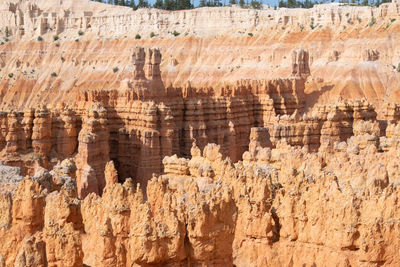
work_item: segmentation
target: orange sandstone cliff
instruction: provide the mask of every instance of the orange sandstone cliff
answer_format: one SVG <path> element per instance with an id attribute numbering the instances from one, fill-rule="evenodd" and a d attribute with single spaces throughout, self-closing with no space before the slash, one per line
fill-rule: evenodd
<path id="1" fill-rule="evenodd" d="M 236 7 L 204 8 L 174 12 L 151 9 L 134 10 L 83 0 L 36 1 L 10 0 L 0 4 L 0 224 L 0 267 L 23 266 L 400 266 L 398 194 L 399 195 L 400 103 L 400 3 L 389 3 L 374 7 L 362 7 L 339 4 L 316 5 L 313 9 L 275 9 L 264 6 L 260 11 Z"/>

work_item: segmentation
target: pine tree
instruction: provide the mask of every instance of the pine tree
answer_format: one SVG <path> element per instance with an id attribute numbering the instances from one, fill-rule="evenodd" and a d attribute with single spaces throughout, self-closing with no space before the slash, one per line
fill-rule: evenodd
<path id="1" fill-rule="evenodd" d="M 207 5 L 206 0 L 200 0 L 199 5 L 199 7 L 205 7 Z"/>
<path id="2" fill-rule="evenodd" d="M 284 0 L 280 0 L 278 6 L 281 7 L 288 7 L 287 2 L 283 1 Z"/>
<path id="3" fill-rule="evenodd" d="M 137 10 L 138 7 L 136 5 L 134 0 L 130 0 L 130 5 L 129 6 L 133 8 L 135 10 Z"/>
<path id="4" fill-rule="evenodd" d="M 163 9 L 170 10 L 174 10 L 175 8 L 175 2 L 172 0 L 165 0 L 163 4 Z"/>
<path id="5" fill-rule="evenodd" d="M 296 0 L 288 0 L 287 5 L 288 8 L 295 8 L 296 6 Z"/>
<path id="6" fill-rule="evenodd" d="M 162 0 L 158 0 L 154 3 L 153 7 L 156 8 L 160 9 L 164 9 L 164 4 Z"/>
<path id="7" fill-rule="evenodd" d="M 254 0 L 251 1 L 251 6 L 255 9 L 261 9 L 262 5 L 261 7 L 261 2 Z"/>
<path id="8" fill-rule="evenodd" d="M 239 4 L 242 8 L 243 6 L 244 8 L 245 4 L 244 0 L 239 0 Z"/>
<path id="9" fill-rule="evenodd" d="M 149 5 L 147 1 L 148 0 L 139 0 L 138 3 L 137 7 L 140 8 L 145 8 L 149 7 Z"/>
<path id="10" fill-rule="evenodd" d="M 214 0 L 213 5 L 214 7 L 218 7 L 222 6 L 221 0 Z"/>

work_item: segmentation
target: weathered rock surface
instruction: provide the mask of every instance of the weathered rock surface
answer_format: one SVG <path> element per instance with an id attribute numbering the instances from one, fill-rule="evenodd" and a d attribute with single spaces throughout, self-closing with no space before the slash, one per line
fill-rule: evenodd
<path id="1" fill-rule="evenodd" d="M 275 9 L 265 6 L 259 10 L 235 7 L 209 8 L 173 12 L 160 10 L 113 7 L 92 1 L 62 0 L 11 0 L 0 4 L 0 73 L 0 158 L 3 163 L 0 170 L 0 266 L 358 266 L 400 266 L 399 193 L 400 106 L 399 45 L 399 3 L 389 3 L 374 7 L 356 7 L 337 3 L 316 6 L 311 9 Z"/>
<path id="2" fill-rule="evenodd" d="M 104 169 L 108 160 L 113 160 L 121 181 L 130 176 L 145 187 L 153 173 L 158 174 L 162 172 L 162 159 L 173 154 L 188 156 L 194 140 L 202 150 L 210 141 L 220 145 L 223 156 L 228 156 L 235 162 L 241 159 L 242 155 L 248 148 L 251 126 L 274 126 L 278 115 L 292 116 L 295 120 L 304 109 L 305 94 L 304 96 L 305 75 L 309 75 L 308 60 L 308 52 L 303 50 L 295 52 L 293 67 L 294 76 L 289 78 L 258 81 L 243 81 L 232 84 L 225 84 L 218 88 L 194 88 L 189 84 L 184 87 L 165 87 L 160 76 L 161 52 L 157 49 L 145 49 L 137 46 L 132 53 L 132 78 L 126 81 L 126 86 L 116 90 L 89 90 L 80 94 L 78 104 L 68 106 L 63 103 L 48 107 L 44 105 L 21 112 L 7 111 L 2 121 L 5 146 L 3 158 L 14 165 L 20 166 L 25 174 L 33 174 L 38 165 L 48 169 L 54 167 L 55 163 L 69 157 L 76 158 L 78 195 L 82 198 L 92 192 L 101 194 L 105 185 Z M 274 135 L 274 140 L 282 138 L 283 133 Z M 298 140 L 296 145 L 302 145 L 304 140 Z"/>
<path id="3" fill-rule="evenodd" d="M 0 230 L 0 237 L 5 240 L 0 247 L 6 266 L 104 266 L 183 265 L 192 264 L 197 265 L 240 266 L 323 265 L 327 263 L 340 266 L 375 266 L 377 261 L 382 266 L 397 266 L 400 262 L 398 253 L 399 223 L 396 219 L 399 208 L 396 200 L 399 193 L 398 150 L 394 148 L 387 152 L 379 152 L 373 144 L 358 152 L 339 150 L 333 154 L 321 153 L 309 153 L 291 146 L 280 144 L 273 149 L 256 145 L 265 143 L 255 138 L 262 129 L 253 130 L 251 150 L 245 153 L 243 161 L 233 164 L 229 158 L 224 159 L 217 144 L 209 144 L 201 151 L 194 143 L 190 160 L 174 156 L 164 158 L 165 173 L 150 180 L 146 190 L 146 198 L 139 186 L 135 186 L 129 177 L 123 184 L 111 182 L 106 184 L 102 196 L 91 193 L 83 200 L 78 200 L 76 186 L 67 182 L 57 190 L 51 192 L 37 182 L 27 178 L 20 182 L 15 195 L 0 198 L 2 214 L 8 214 L 9 220 Z M 364 128 L 363 132 L 370 132 L 377 128 L 369 123 L 360 123 L 355 129 Z M 106 169 L 106 177 L 115 179 L 115 170 L 109 162 Z"/>

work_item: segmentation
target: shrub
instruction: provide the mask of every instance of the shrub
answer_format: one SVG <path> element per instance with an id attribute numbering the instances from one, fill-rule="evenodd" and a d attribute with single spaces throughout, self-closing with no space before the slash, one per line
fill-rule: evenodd
<path id="1" fill-rule="evenodd" d="M 366 26 L 371 27 L 376 23 L 376 21 L 375 17 L 373 17 L 370 22 L 370 23 Z"/>
<path id="2" fill-rule="evenodd" d="M 172 34 L 176 37 L 180 35 L 180 33 L 175 30 L 174 31 Z"/>
<path id="3" fill-rule="evenodd" d="M 261 9 L 262 5 L 261 7 L 261 2 L 257 1 L 253 1 L 255 0 L 251 1 L 251 6 L 255 9 Z"/>
<path id="4" fill-rule="evenodd" d="M 43 38 L 40 36 L 38 36 L 37 41 L 41 42 L 42 40 L 43 42 Z"/>
<path id="5" fill-rule="evenodd" d="M 59 39 L 58 35 L 54 35 L 53 38 L 54 41 L 60 40 Z"/>
<path id="6" fill-rule="evenodd" d="M 75 39 L 75 42 L 79 42 L 79 39 Z"/>
<path id="7" fill-rule="evenodd" d="M 114 67 L 113 70 L 114 74 L 115 73 L 119 71 L 119 68 L 118 67 Z"/>
<path id="8" fill-rule="evenodd" d="M 10 78 L 14 77 L 13 76 L 13 73 L 9 73 L 8 76 Z"/>
<path id="9" fill-rule="evenodd" d="M 393 18 L 391 19 L 391 23 L 395 22 L 396 20 L 397 19 Z"/>
<path id="10" fill-rule="evenodd" d="M 65 60 L 65 58 L 63 57 L 61 57 L 61 61 L 64 62 Z"/>
<path id="11" fill-rule="evenodd" d="M 253 33 L 249 33 L 247 34 L 251 37 L 253 37 Z"/>
<path id="12" fill-rule="evenodd" d="M 397 70 L 397 72 L 400 72 L 400 63 L 398 63 Z"/>
<path id="13" fill-rule="evenodd" d="M 78 33 L 79 36 L 82 36 L 84 34 L 82 30 L 79 30 Z"/>
<path id="14" fill-rule="evenodd" d="M 141 40 L 141 36 L 138 34 L 136 34 L 135 39 L 139 40 L 140 38 Z"/>
<path id="15" fill-rule="evenodd" d="M 57 77 L 57 74 L 54 72 L 52 72 L 51 75 L 51 77 Z"/>
<path id="16" fill-rule="evenodd" d="M 152 38 L 156 36 L 154 32 L 151 32 L 150 34 L 150 38 Z"/>

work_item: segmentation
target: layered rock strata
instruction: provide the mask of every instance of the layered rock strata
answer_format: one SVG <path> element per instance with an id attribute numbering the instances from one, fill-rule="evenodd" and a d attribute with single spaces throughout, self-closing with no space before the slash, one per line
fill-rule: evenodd
<path id="1" fill-rule="evenodd" d="M 134 77 L 126 82 L 127 87 L 117 91 L 97 90 L 87 91 L 81 95 L 82 105 L 68 107 L 63 104 L 49 109 L 44 106 L 22 112 L 3 112 L 2 127 L 3 145 L 3 157 L 11 164 L 23 167 L 23 172 L 32 174 L 37 165 L 50 169 L 57 161 L 73 156 L 77 163 L 77 182 L 79 195 L 82 199 L 90 192 L 101 194 L 105 185 L 104 168 L 109 159 L 113 160 L 121 182 L 130 176 L 145 187 L 153 173 L 159 174 L 163 171 L 162 158 L 172 155 L 189 156 L 193 140 L 202 149 L 210 142 L 220 145 L 220 151 L 224 157 L 229 156 L 234 163 L 241 159 L 244 152 L 249 149 L 248 141 L 251 136 L 251 128 L 255 126 L 267 129 L 261 131 L 266 136 L 271 136 L 267 146 L 276 147 L 281 141 L 293 146 L 303 147 L 311 152 L 321 151 L 332 152 L 336 144 L 345 141 L 354 134 L 353 142 L 363 149 L 370 143 L 380 147 L 379 137 L 384 136 L 386 128 L 391 129 L 391 123 L 397 120 L 396 104 L 386 105 L 385 120 L 377 120 L 377 113 L 372 105 L 365 99 L 350 101 L 340 99 L 336 104 L 320 105 L 306 113 L 304 107 L 304 85 L 309 74 L 308 63 L 308 53 L 302 49 L 293 53 L 293 78 L 259 81 L 244 81 L 218 88 L 194 88 L 189 84 L 185 88 L 165 87 L 159 75 L 160 52 L 156 49 L 148 50 L 139 47 L 134 50 L 132 60 Z M 370 121 L 374 126 L 373 133 L 356 129 L 364 126 L 363 121 Z M 386 143 L 391 141 L 383 140 L 382 145 L 387 148 Z M 162 96 L 169 96 L 168 103 Z"/>
<path id="2" fill-rule="evenodd" d="M 113 160 L 121 181 L 130 176 L 145 187 L 153 173 L 160 174 L 162 170 L 162 158 L 174 154 L 189 156 L 193 140 L 202 150 L 210 141 L 219 144 L 223 155 L 228 156 L 235 162 L 241 159 L 242 154 L 247 150 L 251 127 L 274 125 L 278 115 L 289 116 L 303 112 L 305 75 L 309 75 L 308 60 L 308 52 L 301 50 L 295 52 L 293 67 L 294 76 L 289 78 L 259 81 L 243 81 L 217 88 L 196 88 L 188 84 L 185 88 L 165 86 L 161 79 L 160 71 L 161 55 L 159 49 L 146 49 L 137 46 L 132 53 L 132 75 L 119 90 L 87 90 L 79 96 L 78 105 L 68 105 L 61 103 L 56 106 L 41 106 L 21 112 L 12 111 L 3 113 L 3 139 L 6 145 L 3 158 L 15 165 L 29 167 L 22 170 L 32 174 L 37 165 L 47 168 L 54 166 L 57 161 L 73 156 L 77 163 L 77 177 L 78 195 L 83 198 L 90 192 L 101 194 L 106 183 L 103 172 L 107 161 Z M 298 144 L 303 144 L 301 139 Z"/>
<path id="3" fill-rule="evenodd" d="M 83 200 L 79 200 L 73 178 L 66 176 L 61 185 L 55 170 L 65 169 L 69 163 L 65 162 L 49 173 L 37 174 L 35 179 L 27 177 L 19 183 L 15 194 L 1 192 L 2 228 L 0 236 L 4 241 L 0 246 L 0 253 L 6 265 L 53 266 L 92 266 L 179 265 L 260 266 L 330 264 L 341 266 L 354 265 L 375 266 L 378 261 L 381 266 L 396 266 L 400 261 L 397 251 L 398 225 L 396 219 L 399 175 L 396 163 L 399 154 L 396 146 L 387 152 L 379 152 L 375 144 L 368 144 L 361 150 L 350 149 L 353 143 L 350 139 L 342 144 L 334 153 L 311 153 L 280 143 L 272 149 L 265 138 L 260 135 L 262 128 L 253 128 L 251 137 L 250 150 L 242 155 L 244 160 L 234 163 L 220 154 L 220 146 L 213 144 L 207 145 L 202 152 L 194 143 L 191 149 L 192 159 L 179 158 L 175 155 L 164 159 L 164 173 L 151 179 L 148 184 L 146 198 L 140 188 L 129 179 L 122 184 L 116 182 L 117 173 L 111 161 L 105 169 L 106 185 L 101 196 L 91 193 Z M 376 131 L 377 127 L 368 121 L 354 127 L 356 133 Z"/>

